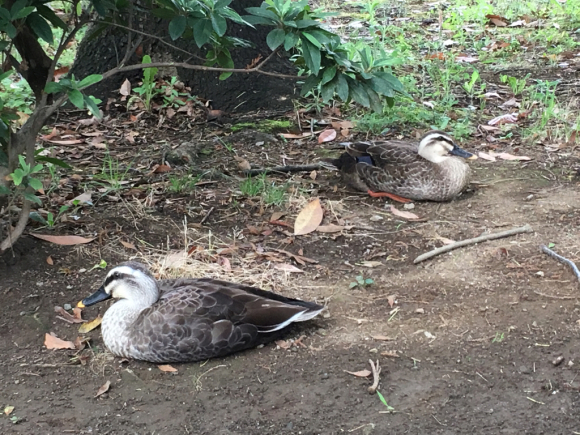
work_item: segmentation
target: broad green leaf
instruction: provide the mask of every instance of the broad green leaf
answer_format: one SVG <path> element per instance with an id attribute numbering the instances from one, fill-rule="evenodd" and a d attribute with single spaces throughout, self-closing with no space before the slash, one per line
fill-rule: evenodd
<path id="1" fill-rule="evenodd" d="M 318 26 L 321 24 L 317 21 L 313 20 L 300 20 L 296 21 L 296 26 L 299 28 L 305 28 L 314 26 Z"/>
<path id="2" fill-rule="evenodd" d="M 20 9 L 16 14 L 16 15 L 12 17 L 13 20 L 22 19 L 26 17 L 30 14 L 35 10 L 35 7 L 31 6 L 30 6 Z"/>
<path id="3" fill-rule="evenodd" d="M 10 44 L 10 42 L 5 40 L 1 41 L 0 42 L 0 51 L 4 51 Z"/>
<path id="4" fill-rule="evenodd" d="M 11 193 L 10 189 L 2 184 L 0 184 L 0 195 L 9 195 Z"/>
<path id="5" fill-rule="evenodd" d="M 406 94 L 405 90 L 401 82 L 392 74 L 388 72 L 380 71 L 376 71 L 375 75 L 388 82 L 395 91 L 404 94 Z"/>
<path id="6" fill-rule="evenodd" d="M 43 185 L 41 181 L 39 179 L 35 178 L 29 178 L 28 183 L 35 191 L 40 191 L 42 188 L 43 190 Z"/>
<path id="7" fill-rule="evenodd" d="M 17 168 L 11 175 L 12 180 L 16 186 L 19 186 L 22 182 L 23 179 L 25 175 L 24 171 L 20 168 Z"/>
<path id="8" fill-rule="evenodd" d="M 12 69 L 10 69 L 4 72 L 5 73 L 0 74 L 0 81 L 1 81 L 8 77 L 14 73 L 14 70 Z M 4 42 L 9 42 L 7 41 L 1 41 Z"/>
<path id="9" fill-rule="evenodd" d="M 12 23 L 8 22 L 9 23 L 5 23 L 4 27 L 3 31 L 4 30 L 9 37 L 9 38 L 13 39 L 15 38 L 17 34 L 17 30 L 15 26 Z"/>
<path id="10" fill-rule="evenodd" d="M 187 17 L 180 15 L 178 15 L 171 20 L 168 28 L 170 37 L 174 40 L 180 38 L 185 30 L 187 22 Z"/>
<path id="11" fill-rule="evenodd" d="M 84 96 L 84 101 L 86 105 L 90 111 L 93 116 L 98 119 L 102 119 L 101 114 L 94 97 L 90 96 Z"/>
<path id="12" fill-rule="evenodd" d="M 312 35 L 311 34 L 306 32 L 302 32 L 302 36 L 309 40 L 311 43 L 319 49 L 323 48 L 322 47 L 321 43 Z"/>
<path id="13" fill-rule="evenodd" d="M 39 14 L 47 20 L 54 26 L 62 29 L 67 31 L 68 27 L 67 24 L 62 21 L 62 19 L 57 16 L 53 10 L 44 5 L 38 4 L 37 3 L 36 8 Z"/>
<path id="14" fill-rule="evenodd" d="M 306 78 L 306 79 L 301 89 L 301 96 L 305 97 L 304 96 L 319 83 L 320 79 L 315 75 L 311 75 Z"/>
<path id="15" fill-rule="evenodd" d="M 242 18 L 247 22 L 254 25 L 256 24 L 261 25 L 271 25 L 275 22 L 271 19 L 253 15 L 244 15 Z"/>
<path id="16" fill-rule="evenodd" d="M 337 86 L 336 91 L 339 97 L 342 101 L 346 101 L 348 100 L 349 92 L 349 87 L 348 83 L 344 74 L 340 73 L 339 73 L 337 77 Z"/>
<path id="17" fill-rule="evenodd" d="M 25 8 L 27 4 L 27 0 L 16 0 L 12 5 L 10 9 L 10 20 L 15 20 L 19 18 L 24 18 L 22 17 L 17 17 L 18 13 Z"/>
<path id="18" fill-rule="evenodd" d="M 229 5 L 232 1 L 233 0 L 218 0 L 215 4 L 214 9 L 220 9 L 224 8 Z"/>
<path id="19" fill-rule="evenodd" d="M 226 33 L 227 27 L 227 23 L 225 18 L 220 15 L 213 13 L 211 16 L 211 21 L 213 29 L 220 37 L 224 35 Z"/>
<path id="20" fill-rule="evenodd" d="M 52 30 L 50 26 L 47 22 L 38 12 L 35 12 L 30 14 L 27 18 L 26 22 L 38 37 L 50 44 L 54 43 L 53 42 L 53 37 Z"/>
<path id="21" fill-rule="evenodd" d="M 176 16 L 175 12 L 168 8 L 156 8 L 151 11 L 152 14 L 157 17 L 169 20 L 172 19 Z"/>
<path id="22" fill-rule="evenodd" d="M 53 82 L 49 82 L 45 87 L 44 92 L 48 94 L 61 92 L 65 89 L 64 88 L 60 83 Z"/>
<path id="23" fill-rule="evenodd" d="M 9 10 L 5 8 L 0 6 L 0 19 L 1 19 L 6 22 L 10 22 L 11 20 L 11 15 Z"/>
<path id="24" fill-rule="evenodd" d="M 72 104 L 74 104 L 77 108 L 82 109 L 84 108 L 84 98 L 83 94 L 79 91 L 75 89 L 73 89 L 68 91 L 68 95 L 70 100 Z"/>
<path id="25" fill-rule="evenodd" d="M 43 217 L 37 212 L 32 212 L 30 213 L 29 214 L 29 218 L 32 220 L 46 225 L 47 223 L 46 219 Z"/>
<path id="26" fill-rule="evenodd" d="M 292 33 L 287 33 L 285 36 L 284 45 L 284 49 L 287 51 L 295 47 L 299 39 L 299 36 L 295 33 L 290 32 Z"/>
<path id="27" fill-rule="evenodd" d="M 390 97 L 394 97 L 395 92 L 392 87 L 390 83 L 378 76 L 374 76 L 369 80 L 369 84 L 372 89 L 376 92 L 382 95 Z"/>
<path id="28" fill-rule="evenodd" d="M 360 104 L 365 107 L 370 107 L 369 97 L 364 87 L 360 83 L 352 79 L 348 81 L 350 91 L 350 95 L 352 99 Z"/>
<path id="29" fill-rule="evenodd" d="M 217 56 L 217 60 L 219 65 L 224 68 L 229 68 L 233 69 L 234 67 L 234 63 L 231 57 L 229 50 L 225 49 L 224 51 L 220 52 Z M 225 72 L 220 74 L 219 78 L 220 80 L 224 80 L 231 76 L 233 74 L 230 72 Z"/>
<path id="30" fill-rule="evenodd" d="M 261 7 L 248 7 L 250 8 L 246 8 L 246 11 L 252 15 L 256 16 L 270 19 L 276 22 L 278 21 L 279 17 L 273 12 Z"/>
<path id="31" fill-rule="evenodd" d="M 104 16 L 106 15 L 106 11 L 105 7 L 104 2 L 103 0 L 92 0 L 92 3 L 95 9 L 100 16 Z"/>
<path id="32" fill-rule="evenodd" d="M 193 30 L 194 39 L 198 47 L 200 48 L 209 41 L 212 33 L 212 25 L 211 21 L 207 20 L 199 20 Z"/>
<path id="33" fill-rule="evenodd" d="M 321 90 L 321 94 L 322 98 L 325 103 L 329 101 L 334 95 L 338 80 L 333 80 L 328 83 L 324 85 L 322 85 Z"/>
<path id="34" fill-rule="evenodd" d="M 367 85 L 366 84 L 362 86 L 365 90 L 369 98 L 370 106 L 373 111 L 378 114 L 382 114 L 383 110 L 383 105 L 379 96 L 376 92 Z"/>
<path id="35" fill-rule="evenodd" d="M 335 77 L 336 73 L 336 67 L 334 66 L 330 66 L 332 67 L 329 67 L 324 70 L 322 79 L 321 84 L 323 85 L 329 82 Z"/>
<path id="36" fill-rule="evenodd" d="M 26 193 L 23 194 L 24 198 L 31 202 L 41 205 L 42 203 L 40 199 L 38 197 L 31 193 L 26 192 Z"/>
<path id="37" fill-rule="evenodd" d="M 310 70 L 311 74 L 317 75 L 320 69 L 321 55 L 320 50 L 306 39 L 302 37 L 302 45 L 303 55 L 305 62 L 307 66 Z"/>
<path id="38" fill-rule="evenodd" d="M 77 86 L 80 89 L 90 86 L 101 81 L 102 79 L 102 75 L 98 74 L 93 74 L 86 77 L 79 82 Z"/>
<path id="39" fill-rule="evenodd" d="M 286 35 L 284 30 L 282 29 L 277 28 L 268 33 L 266 41 L 270 49 L 273 51 L 277 48 L 284 42 L 285 38 Z"/>

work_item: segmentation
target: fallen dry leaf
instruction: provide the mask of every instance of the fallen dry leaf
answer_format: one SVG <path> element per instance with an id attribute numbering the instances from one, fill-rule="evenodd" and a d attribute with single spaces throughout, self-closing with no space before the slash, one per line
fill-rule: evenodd
<path id="1" fill-rule="evenodd" d="M 77 350 L 83 350 L 85 346 L 87 342 L 88 344 L 89 338 L 85 337 L 81 337 L 79 336 L 75 339 L 74 343 L 75 347 Z"/>
<path id="2" fill-rule="evenodd" d="M 47 264 L 52 265 L 50 266 L 54 265 L 53 258 L 52 260 L 51 256 L 48 256 L 46 260 Z"/>
<path id="3" fill-rule="evenodd" d="M 509 123 L 516 123 L 518 119 L 518 113 L 514 112 L 514 113 L 502 115 L 495 118 L 494 118 L 488 122 L 488 125 L 499 125 Z"/>
<path id="4" fill-rule="evenodd" d="M 67 322 L 72 324 L 77 323 L 83 323 L 86 321 L 81 318 L 78 318 L 74 316 L 67 312 L 64 308 L 59 306 L 54 306 L 54 311 L 61 316 L 61 318 Z"/>
<path id="5" fill-rule="evenodd" d="M 92 192 L 89 191 L 77 196 L 68 202 L 71 204 L 75 201 L 77 201 L 81 204 L 86 203 L 92 205 Z"/>
<path id="6" fill-rule="evenodd" d="M 274 343 L 282 349 L 288 349 L 291 347 L 291 343 L 285 340 L 278 340 Z"/>
<path id="7" fill-rule="evenodd" d="M 312 136 L 312 133 L 308 132 L 303 132 L 305 133 L 298 134 L 284 133 L 280 133 L 279 135 L 287 139 L 300 139 Z"/>
<path id="8" fill-rule="evenodd" d="M 274 269 L 283 271 L 291 273 L 302 273 L 304 272 L 300 269 L 292 265 L 285 263 L 281 263 L 283 264 L 278 264 L 274 265 Z"/>
<path id="9" fill-rule="evenodd" d="M 365 267 L 372 268 L 380 266 L 382 266 L 382 263 L 378 261 L 363 261 L 359 263 L 356 264 L 360 264 L 360 265 Z"/>
<path id="10" fill-rule="evenodd" d="M 110 387 L 110 381 L 106 381 L 106 383 L 101 386 L 94 397 L 96 398 L 100 396 L 108 391 Z"/>
<path id="11" fill-rule="evenodd" d="M 121 86 L 119 92 L 121 95 L 126 96 L 130 95 L 131 91 L 131 84 L 129 80 L 127 79 L 125 79 L 125 80 Z"/>
<path id="12" fill-rule="evenodd" d="M 315 231 L 322 221 L 323 217 L 323 212 L 319 199 L 317 198 L 306 205 L 301 211 L 297 217 L 294 226 L 294 235 L 304 235 Z"/>
<path id="13" fill-rule="evenodd" d="M 504 160 L 531 160 L 531 158 L 526 156 L 517 156 L 507 153 L 503 152 L 503 153 L 496 154 L 496 156 Z"/>
<path id="14" fill-rule="evenodd" d="M 102 317 L 101 316 L 97 316 L 96 318 L 80 326 L 78 332 L 83 334 L 87 333 L 91 331 L 100 325 L 102 321 Z"/>
<path id="15" fill-rule="evenodd" d="M 76 308 L 73 308 L 73 314 L 74 318 L 82 321 L 83 323 L 87 321 L 83 319 L 82 318 L 82 309 L 78 307 L 74 307 Z"/>
<path id="16" fill-rule="evenodd" d="M 31 233 L 31 235 L 39 239 L 47 241 L 55 244 L 62 245 L 72 245 L 83 244 L 88 243 L 94 240 L 96 238 L 86 238 L 78 236 L 60 236 L 46 235 Z"/>
<path id="17" fill-rule="evenodd" d="M 383 335 L 374 335 L 370 337 L 376 340 L 383 341 L 390 341 L 394 340 L 394 338 Z"/>
<path id="18" fill-rule="evenodd" d="M 125 248 L 130 249 L 137 250 L 137 249 L 133 243 L 122 241 L 124 240 L 120 240 L 121 243 Z"/>
<path id="19" fill-rule="evenodd" d="M 234 159 L 238 162 L 238 166 L 240 170 L 250 170 L 251 168 L 251 166 L 249 162 L 245 159 L 241 157 L 235 156 L 234 155 Z"/>
<path id="20" fill-rule="evenodd" d="M 395 215 L 402 218 L 412 220 L 419 219 L 419 217 L 415 214 L 410 212 L 399 210 L 395 207 L 396 206 L 391 205 L 391 212 Z"/>
<path id="21" fill-rule="evenodd" d="M 494 162 L 496 161 L 496 158 L 492 155 L 480 151 L 479 153 L 478 151 L 478 157 L 482 158 L 482 159 Z"/>
<path id="22" fill-rule="evenodd" d="M 327 142 L 333 141 L 336 138 L 337 134 L 336 130 L 332 129 L 327 129 L 329 130 L 325 130 L 319 135 L 318 139 L 318 143 L 321 144 Z"/>
<path id="23" fill-rule="evenodd" d="M 63 340 L 57 337 L 53 334 L 45 333 L 45 340 L 44 344 L 47 349 L 75 349 L 75 346 L 73 342 Z"/>
<path id="24" fill-rule="evenodd" d="M 164 173 L 169 172 L 173 169 L 169 166 L 164 164 L 160 165 L 159 165 L 151 172 L 156 173 Z"/>
<path id="25" fill-rule="evenodd" d="M 392 308 L 395 302 L 396 297 L 395 295 L 391 295 L 387 297 L 387 300 L 390 307 Z"/>
<path id="26" fill-rule="evenodd" d="M 15 407 L 13 406 L 6 406 L 4 409 L 4 414 L 8 416 L 9 415 L 14 411 Z"/>
<path id="27" fill-rule="evenodd" d="M 316 230 L 316 231 L 326 233 L 334 233 L 339 232 L 345 230 L 349 230 L 353 228 L 353 226 L 346 226 L 331 224 L 327 224 L 329 225 L 320 225 Z"/>
<path id="28" fill-rule="evenodd" d="M 355 376 L 358 377 L 367 377 L 371 375 L 372 373 L 370 370 L 366 369 L 364 370 L 354 372 L 345 370 L 344 370 L 345 372 Z"/>
<path id="29" fill-rule="evenodd" d="M 158 367 L 161 371 L 166 372 L 175 373 L 179 370 L 170 365 L 159 365 Z"/>
<path id="30" fill-rule="evenodd" d="M 316 180 L 317 175 L 317 171 L 315 170 L 313 170 L 309 175 L 309 176 L 312 180 Z"/>
<path id="31" fill-rule="evenodd" d="M 400 356 L 398 355 L 396 350 L 392 350 L 394 351 L 385 351 L 381 352 L 381 355 L 384 356 L 399 358 Z"/>

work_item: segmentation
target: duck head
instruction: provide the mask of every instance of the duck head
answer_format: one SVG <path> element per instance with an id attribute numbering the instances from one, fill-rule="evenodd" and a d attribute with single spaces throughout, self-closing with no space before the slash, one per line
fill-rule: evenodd
<path id="1" fill-rule="evenodd" d="M 155 280 L 145 265 L 135 262 L 126 262 L 112 269 L 107 275 L 102 286 L 94 293 L 78 303 L 77 307 L 84 308 L 98 303 L 111 298 L 128 300 L 133 304 L 146 307 L 150 306 L 158 300 L 159 296 L 159 290 Z"/>
<path id="2" fill-rule="evenodd" d="M 449 135 L 441 131 L 433 130 L 424 135 L 420 142 L 418 152 L 422 157 L 434 163 L 440 163 L 452 156 L 456 156 L 471 160 L 477 159 L 477 156 L 468 152 L 457 146 Z"/>

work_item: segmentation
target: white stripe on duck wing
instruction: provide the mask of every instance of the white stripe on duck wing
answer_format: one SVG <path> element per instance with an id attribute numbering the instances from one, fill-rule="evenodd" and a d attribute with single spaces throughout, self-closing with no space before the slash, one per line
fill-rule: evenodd
<path id="1" fill-rule="evenodd" d="M 134 262 L 128 262 L 116 267 L 109 272 L 102 287 L 92 295 L 80 302 L 79 306 L 89 306 L 111 297 L 118 299 L 107 311 L 103 317 L 102 332 L 105 345 L 114 355 L 157 363 L 188 362 L 223 356 L 274 340 L 291 324 L 312 319 L 325 308 L 321 305 L 285 297 L 249 286 L 206 278 L 199 279 L 187 278 L 156 281 L 144 265 Z"/>

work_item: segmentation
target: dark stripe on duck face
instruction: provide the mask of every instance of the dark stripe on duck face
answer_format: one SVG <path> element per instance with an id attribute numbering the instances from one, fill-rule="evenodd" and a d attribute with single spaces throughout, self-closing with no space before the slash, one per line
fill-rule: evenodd
<path id="1" fill-rule="evenodd" d="M 135 283 L 133 275 L 124 273 L 116 272 L 106 277 L 103 287 L 107 289 L 111 283 L 118 280 L 121 281 L 128 281 L 132 283 L 133 284 Z"/>

